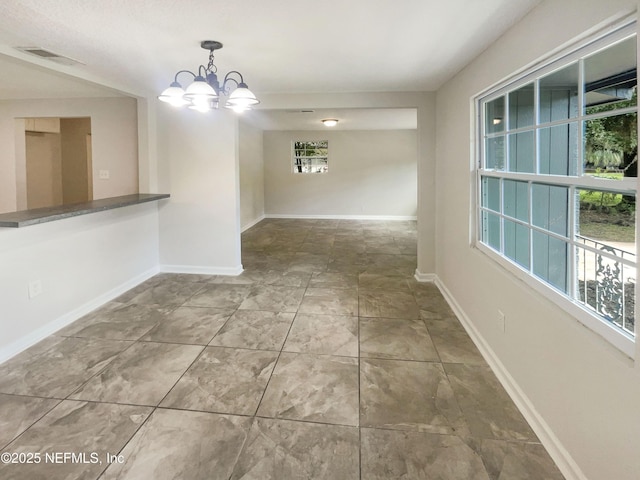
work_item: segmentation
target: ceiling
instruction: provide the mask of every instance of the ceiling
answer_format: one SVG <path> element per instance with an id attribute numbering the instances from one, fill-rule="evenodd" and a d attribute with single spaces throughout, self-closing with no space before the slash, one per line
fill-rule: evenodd
<path id="1" fill-rule="evenodd" d="M 429 91 L 436 90 L 535 6 L 541 0 L 322 0 L 287 0 L 218 2 L 214 0 L 104 0 L 97 2 L 79 0 L 8 0 L 0 3 L 0 99 L 98 97 L 122 95 L 154 96 L 167 87 L 179 69 L 195 70 L 208 61 L 208 52 L 200 48 L 200 42 L 206 38 L 224 43 L 224 49 L 216 51 L 215 62 L 221 74 L 238 69 L 255 94 Z M 340 118 L 337 130 L 360 129 L 416 129 L 416 112 L 411 109 L 324 109 L 305 114 L 289 111 L 257 110 L 244 118 L 263 130 L 305 130 L 326 129 L 319 120 L 332 117 Z M 39 47 L 81 62 L 73 66 L 66 66 L 19 52 L 15 47 Z"/>
<path id="2" fill-rule="evenodd" d="M 412 108 L 372 108 L 370 109 L 341 109 L 287 110 L 255 110 L 244 116 L 243 120 L 261 130 L 377 130 L 398 129 L 417 129 L 417 110 Z M 327 127 L 322 124 L 321 119 L 334 118 L 340 120 L 335 127 Z"/>
<path id="3" fill-rule="evenodd" d="M 69 98 L 122 96 L 118 92 L 100 85 L 57 72 L 52 70 L 0 54 L 0 100 L 17 99 Z"/>
<path id="4" fill-rule="evenodd" d="M 37 46 L 80 61 L 83 65 L 54 68 L 135 94 L 149 94 L 161 91 L 172 81 L 174 73 L 181 69 L 195 69 L 207 60 L 207 52 L 199 47 L 200 41 L 207 39 L 222 41 L 224 48 L 216 53 L 216 64 L 222 73 L 232 70 L 241 70 L 249 87 L 257 93 L 295 93 L 393 91 L 434 91 L 482 51 L 532 8 L 540 0 L 322 0 L 272 0 L 268 1 L 240 0 L 221 2 L 212 0 L 103 0 L 96 2 L 81 0 L 7 0 L 0 3 L 0 52 L 26 59 L 31 58 L 12 47 Z"/>

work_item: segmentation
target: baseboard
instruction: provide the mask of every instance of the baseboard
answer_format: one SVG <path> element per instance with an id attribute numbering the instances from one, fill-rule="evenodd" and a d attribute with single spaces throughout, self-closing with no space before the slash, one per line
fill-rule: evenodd
<path id="1" fill-rule="evenodd" d="M 266 218 L 264 214 L 262 215 L 256 219 L 255 219 L 246 225 L 241 228 L 241 232 L 244 232 L 254 226 L 261 221 Z"/>
<path id="2" fill-rule="evenodd" d="M 435 283 L 474 343 L 498 379 L 540 440 L 560 470 L 567 480 L 588 480 L 585 475 L 577 464 L 555 435 L 552 430 L 514 379 L 464 311 L 443 282 L 435 275 Z"/>
<path id="3" fill-rule="evenodd" d="M 105 293 L 80 306 L 35 330 L 27 335 L 19 339 L 0 349 L 0 364 L 14 356 L 39 342 L 99 307 L 121 295 L 136 286 L 155 275 L 160 271 L 155 267 L 127 281 Z"/>
<path id="4" fill-rule="evenodd" d="M 300 215 L 278 214 L 265 214 L 264 218 L 285 219 L 318 219 L 341 220 L 373 220 L 396 221 L 413 221 L 417 220 L 417 216 L 404 216 L 382 215 Z"/>
<path id="5" fill-rule="evenodd" d="M 437 279 L 437 275 L 432 273 L 422 273 L 417 269 L 416 269 L 414 277 L 418 282 L 428 282 L 435 283 Z"/>
<path id="6" fill-rule="evenodd" d="M 160 271 L 164 273 L 178 273 L 191 274 L 214 275 L 218 275 L 235 276 L 239 275 L 244 271 L 242 265 L 235 267 L 212 267 L 202 266 L 180 265 L 160 265 Z"/>

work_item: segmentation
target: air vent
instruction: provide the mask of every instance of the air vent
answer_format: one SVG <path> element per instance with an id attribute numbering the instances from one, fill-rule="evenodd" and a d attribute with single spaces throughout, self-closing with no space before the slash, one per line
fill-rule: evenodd
<path id="1" fill-rule="evenodd" d="M 39 57 L 39 58 L 55 62 L 64 65 L 71 66 L 75 65 L 82 64 L 82 62 L 57 54 L 40 47 L 15 47 L 15 49 L 28 54 Z"/>
<path id="2" fill-rule="evenodd" d="M 307 109 L 305 110 L 286 110 L 286 113 L 298 114 L 299 113 L 314 113 L 315 111 L 316 110 Z"/>
<path id="3" fill-rule="evenodd" d="M 29 48 L 28 53 L 42 57 L 47 58 L 54 58 L 60 56 L 54 53 L 41 49 L 33 48 L 35 49 L 30 49 Z"/>

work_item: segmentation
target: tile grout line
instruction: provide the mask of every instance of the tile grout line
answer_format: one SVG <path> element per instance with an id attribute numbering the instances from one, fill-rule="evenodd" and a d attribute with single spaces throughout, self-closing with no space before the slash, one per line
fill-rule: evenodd
<path id="1" fill-rule="evenodd" d="M 14 438 L 9 441 L 6 445 L 2 446 L 0 444 L 0 451 L 4 451 L 8 448 L 21 437 L 31 428 L 37 423 L 50 413 L 62 403 L 65 399 L 59 399 L 47 398 L 47 400 L 58 400 L 54 405 L 34 421 L 19 434 Z M 35 398 L 40 398 L 39 396 Z"/>
<path id="2" fill-rule="evenodd" d="M 194 345 L 190 343 L 162 342 L 154 342 L 157 343 L 167 343 L 179 345 L 188 345 L 201 347 L 201 349 L 189 366 L 184 370 L 177 380 L 158 403 L 154 406 L 145 405 L 152 409 L 147 417 L 124 444 L 119 453 L 122 452 L 154 414 L 158 410 L 195 411 L 206 413 L 211 413 L 221 415 L 231 415 L 241 417 L 247 417 L 252 419 L 243 442 L 238 451 L 238 455 L 231 470 L 231 477 L 241 455 L 244 451 L 245 445 L 249 437 L 248 433 L 254 424 L 256 419 L 261 418 L 270 419 L 275 421 L 282 420 L 299 423 L 340 426 L 340 424 L 318 422 L 299 419 L 293 419 L 263 416 L 257 414 L 281 357 L 282 353 L 290 353 L 284 348 L 292 332 L 293 326 L 299 315 L 303 315 L 299 312 L 302 300 L 298 304 L 286 334 L 279 349 L 277 357 L 270 375 L 256 408 L 255 412 L 251 415 L 215 412 L 169 407 L 159 406 L 175 388 L 175 387 L 202 357 L 209 347 L 244 349 L 240 347 L 209 346 L 209 344 L 228 323 L 233 316 L 239 311 L 239 304 L 235 309 L 227 318 L 223 324 L 211 338 L 206 345 Z M 362 479 L 363 454 L 362 445 L 362 438 L 363 428 L 361 424 L 362 377 L 361 373 L 362 361 L 363 360 L 360 345 L 360 327 L 361 319 L 369 317 L 360 317 L 360 298 L 359 294 L 361 290 L 359 282 L 356 286 L 357 298 L 357 319 L 358 363 L 358 418 L 357 424 L 358 432 L 359 464 L 358 477 Z M 68 397 L 82 388 L 95 377 L 101 374 L 113 364 L 113 361 L 137 343 L 147 343 L 141 339 L 146 333 L 134 341 L 126 340 L 132 342 L 126 348 L 119 352 L 99 371 L 92 376 L 79 387 L 74 390 L 66 397 L 62 399 L 56 399 L 60 401 L 41 417 L 28 427 L 15 439 L 10 442 L 10 444 L 20 437 L 43 418 L 64 401 L 83 402 L 91 403 L 141 406 L 143 405 L 125 404 L 114 402 L 69 399 Z M 437 361 L 429 361 L 405 359 L 379 358 L 382 360 L 392 360 L 406 362 L 431 363 L 436 363 L 440 364 L 446 379 L 450 383 L 449 376 L 444 368 L 445 362 L 443 362 L 438 349 L 432 339 L 433 346 L 438 359 Z M 310 287 L 311 281 L 314 275 L 319 272 L 312 271 L 307 280 L 302 297 L 303 298 Z M 313 233 L 315 226 L 305 229 L 305 241 L 309 239 Z M 311 352 L 296 352 L 299 354 L 322 355 L 332 357 L 343 357 L 339 355 L 323 354 L 315 354 Z M 328 267 L 329 263 L 333 257 L 332 248 L 328 255 L 329 259 L 325 265 L 323 272 L 328 272 Z M 418 318 L 425 327 L 431 338 L 431 332 L 426 324 L 426 320 L 419 314 Z M 202 291 L 204 287 L 193 293 L 192 295 L 180 305 L 175 307 L 178 308 L 188 302 L 188 300 L 198 293 Z M 410 288 L 413 299 L 418 304 L 417 292 Z M 458 397 L 455 395 L 455 401 L 464 419 L 466 417 L 459 406 Z M 387 429 L 378 427 L 365 427 L 380 430 L 384 430 L 399 431 L 392 428 Z M 109 467 L 108 464 L 97 477 L 102 476 Z M 250 284 L 252 288 L 262 283 L 254 282 Z M 359 267 L 357 277 L 365 270 Z M 56 400 L 50 397 L 42 397 L 34 396 L 34 398 L 42 398 Z M 465 362 L 447 362 L 453 364 L 465 364 Z M 379 255 L 388 255 L 399 256 L 403 254 L 381 254 Z M 326 230 L 334 232 L 338 227 Z M 353 425 L 341 425 L 344 427 L 353 427 Z M 372 318 L 392 318 L 390 317 L 370 317 Z M 253 349 L 249 348 L 245 350 L 264 350 L 262 349 Z M 286 271 L 286 267 L 284 271 L 276 270 L 284 274 Z M 397 277 L 394 275 L 382 275 L 384 276 Z M 276 350 L 265 350 L 275 353 Z M 299 249 L 304 241 L 298 245 Z M 450 435 L 457 436 L 456 432 Z M 308 252 L 295 252 L 298 253 L 310 253 Z M 312 270 L 319 267 L 311 267 Z M 403 281 L 407 282 L 410 280 L 404 279 Z M 343 356 L 347 358 L 354 358 L 347 356 Z M 474 438 L 481 439 L 480 437 L 472 437 Z M 534 442 L 523 442 L 526 443 L 536 443 Z"/>
<path id="3" fill-rule="evenodd" d="M 359 479 L 362 480 L 362 468 L 363 464 L 362 447 L 362 411 L 361 413 L 362 405 L 361 398 L 362 394 L 361 391 L 362 387 L 361 376 L 362 368 L 361 361 L 362 361 L 360 345 L 360 338 L 359 295 L 358 296 L 358 311 L 357 330 L 358 352 L 358 436 L 359 458 Z"/>
<path id="4" fill-rule="evenodd" d="M 147 424 L 162 402 L 169 394 L 186 373 L 201 356 L 207 347 L 202 345 L 202 350 L 200 352 L 180 376 L 178 379 L 162 398 L 155 406 L 151 406 L 151 412 L 132 434 L 118 451 L 117 455 L 121 455 L 128 445 L 142 428 Z M 205 284 L 201 288 L 188 297 L 185 301 L 178 305 L 168 313 L 171 313 L 185 304 L 197 293 L 205 289 Z M 107 464 L 95 479 L 99 479 L 106 471 L 111 466 Z M 127 348 L 132 348 L 135 343 L 142 343 L 139 339 L 148 333 L 148 331 Z M 188 344 L 191 346 L 201 346 L 201 345 Z M 101 402 L 97 401 L 96 403 L 108 403 L 106 402 Z M 181 346 L 185 344 L 177 344 Z"/>
<path id="5" fill-rule="evenodd" d="M 257 418 L 257 413 L 260 407 L 261 406 L 274 373 L 280 360 L 282 354 L 284 350 L 284 347 L 288 338 L 294 323 L 297 317 L 299 308 L 302 302 L 302 298 L 299 304 L 293 317 L 281 346 L 273 368 L 257 405 L 253 416 Z M 311 277 L 310 277 L 305 287 L 305 291 L 302 296 L 303 299 L 305 294 L 308 287 Z"/>
<path id="6" fill-rule="evenodd" d="M 116 454 L 121 455 L 128 445 L 142 428 L 149 422 L 155 412 L 157 411 L 158 407 L 169 394 L 186 373 L 201 356 L 207 347 L 202 345 L 202 349 L 200 352 L 180 376 L 178 379 L 157 404 L 151 407 L 152 409 L 150 413 L 127 440 Z M 203 284 L 202 288 L 193 293 L 189 298 L 176 307 L 176 309 L 182 306 L 197 293 L 204 290 L 205 286 Z M 105 467 L 96 478 L 99 479 L 111 465 L 106 465 Z M 139 343 L 139 339 L 133 343 Z M 140 337 L 141 339 L 146 333 Z M 172 312 L 176 310 L 173 308 Z M 189 346 L 195 346 L 194 344 Z"/>

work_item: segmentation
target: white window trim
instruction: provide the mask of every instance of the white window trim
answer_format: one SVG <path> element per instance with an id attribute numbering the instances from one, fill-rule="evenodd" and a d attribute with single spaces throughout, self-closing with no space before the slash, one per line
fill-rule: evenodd
<path id="1" fill-rule="evenodd" d="M 550 285 L 538 279 L 527 271 L 518 267 L 515 263 L 511 262 L 489 247 L 477 241 L 474 247 L 505 269 L 538 293 L 568 313 L 579 322 L 604 338 L 630 358 L 635 358 L 635 341 L 616 328 L 594 317 L 592 313 L 557 290 Z"/>
<path id="2" fill-rule="evenodd" d="M 471 126 L 472 132 L 472 158 L 470 226 L 471 246 L 483 254 L 547 299 L 565 311 L 579 322 L 602 337 L 627 356 L 633 359 L 640 354 L 640 346 L 636 346 L 636 340 L 621 330 L 599 318 L 586 307 L 509 259 L 482 242 L 481 222 L 482 204 L 480 183 L 482 176 L 508 179 L 539 183 L 545 183 L 545 178 L 550 183 L 556 185 L 565 185 L 572 189 L 579 188 L 608 191 L 612 190 L 612 181 L 593 177 L 575 177 L 540 174 L 532 174 L 499 170 L 483 170 L 481 151 L 484 147 L 484 133 L 482 129 L 483 115 L 482 102 L 486 103 L 546 75 L 563 68 L 582 57 L 592 54 L 614 43 L 637 33 L 636 18 L 625 19 L 560 52 L 553 55 L 477 94 L 471 98 L 472 116 Z M 615 191 L 636 194 L 640 189 L 640 177 L 633 179 L 625 179 L 615 182 Z M 640 284 L 637 280 L 635 294 L 636 303 L 635 326 L 636 339 L 640 338 L 640 327 L 638 315 Z M 579 112 L 579 115 L 571 120 L 576 122 L 597 117 Z M 567 125 L 567 120 L 535 125 L 546 128 L 559 124 Z M 638 253 L 638 230 L 640 209 L 636 209 L 636 249 Z M 570 244 L 575 243 L 575 238 L 563 238 Z M 504 212 L 491 212 L 503 218 Z M 615 113 L 624 113 L 625 108 Z"/>

